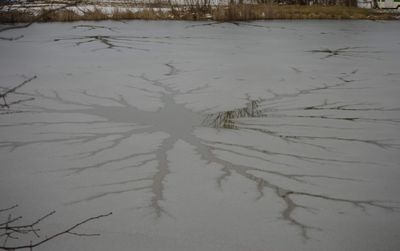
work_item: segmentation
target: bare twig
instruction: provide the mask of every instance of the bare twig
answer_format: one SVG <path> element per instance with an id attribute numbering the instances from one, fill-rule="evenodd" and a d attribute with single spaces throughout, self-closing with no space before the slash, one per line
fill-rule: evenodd
<path id="1" fill-rule="evenodd" d="M 19 206 L 17 205 L 19 204 L 16 204 L 12 206 L 7 208 L 1 209 L 0 210 L 0 214 L 2 212 L 11 210 Z"/>
<path id="2" fill-rule="evenodd" d="M 0 235 L 0 239 L 3 239 L 0 245 L 0 250 L 16 250 L 27 249 L 32 250 L 37 247 L 58 237 L 68 234 L 76 236 L 84 237 L 93 236 L 99 236 L 99 234 L 78 233 L 72 230 L 76 229 L 80 226 L 89 222 L 111 215 L 112 213 L 103 214 L 88 218 L 79 222 L 72 226 L 64 230 L 46 237 L 43 239 L 36 242 L 30 240 L 29 244 L 15 245 L 7 245 L 7 241 L 10 239 L 18 240 L 22 235 L 32 234 L 36 236 L 36 238 L 40 238 L 38 225 L 44 220 L 56 213 L 53 211 L 36 220 L 30 224 L 21 225 L 15 224 L 19 220 L 23 218 L 20 216 L 13 218 L 11 214 L 6 218 L 8 219 L 4 222 L 0 222 L 0 231 L 4 231 Z M 0 213 L 11 210 L 17 207 L 19 205 L 15 205 L 4 209 L 0 209 Z"/>
<path id="3" fill-rule="evenodd" d="M 20 88 L 26 84 L 37 78 L 36 74 L 35 76 L 31 77 L 32 78 L 27 79 L 21 83 L 14 87 L 10 88 L 4 88 L 4 90 L 1 94 L 0 92 L 0 99 L 4 100 L 3 101 L 3 104 L 0 104 L 0 108 L 5 108 L 9 109 L 11 105 L 22 103 L 24 102 L 33 100 L 35 98 L 30 97 L 30 98 L 16 100 L 9 103 L 7 101 L 7 99 L 6 99 L 9 94 L 16 93 L 16 90 Z"/>

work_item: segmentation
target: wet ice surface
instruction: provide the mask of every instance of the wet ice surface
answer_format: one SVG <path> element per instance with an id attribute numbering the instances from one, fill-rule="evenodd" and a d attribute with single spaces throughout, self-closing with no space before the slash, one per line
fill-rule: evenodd
<path id="1" fill-rule="evenodd" d="M 44 250 L 211 250 L 396 250 L 400 244 L 399 181 L 400 109 L 400 42 L 399 23 L 362 21 L 350 22 L 271 22 L 237 23 L 139 22 L 121 22 L 36 24 L 27 29 L 10 31 L 1 36 L 22 37 L 13 41 L 1 40 L 0 76 L 2 90 L 13 87 L 32 77 L 38 76 L 6 98 L 11 107 L 2 106 L 0 120 L 0 184 L 2 208 L 18 203 L 21 214 L 35 218 L 55 208 L 58 216 L 41 225 L 48 232 L 64 228 L 83 218 L 110 211 L 115 214 L 107 219 L 82 227 L 83 231 L 101 233 L 100 238 L 65 237 L 43 246 Z"/>

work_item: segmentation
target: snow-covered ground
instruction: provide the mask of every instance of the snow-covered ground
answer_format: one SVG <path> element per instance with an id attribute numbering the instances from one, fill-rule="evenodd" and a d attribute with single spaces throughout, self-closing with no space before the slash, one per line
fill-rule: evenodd
<path id="1" fill-rule="evenodd" d="M 0 118 L 0 209 L 19 203 L 15 213 L 23 215 L 26 220 L 35 219 L 54 209 L 58 214 L 42 223 L 43 235 L 63 229 L 80 220 L 100 213 L 113 212 L 112 216 L 83 226 L 80 232 L 101 233 L 101 237 L 66 236 L 48 243 L 38 250 L 164 250 L 398 250 L 400 243 L 400 159 L 399 155 L 400 141 L 400 22 L 328 21 L 227 23 L 153 22 L 106 22 L 46 23 L 0 33 L 1 37 L 17 40 L 0 40 L 0 85 L 4 91 L 34 76 L 38 76 L 6 98 L 11 108 L 2 107 Z"/>

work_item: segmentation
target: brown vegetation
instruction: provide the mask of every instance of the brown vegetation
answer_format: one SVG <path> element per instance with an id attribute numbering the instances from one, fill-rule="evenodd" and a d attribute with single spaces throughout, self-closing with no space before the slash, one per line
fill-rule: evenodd
<path id="1" fill-rule="evenodd" d="M 167 6 L 162 9 L 151 7 L 140 7 L 137 11 L 133 11 L 126 8 L 115 7 L 111 13 L 106 13 L 102 11 L 101 7 L 97 7 L 92 10 L 86 10 L 78 14 L 77 11 L 69 8 L 63 8 L 56 11 L 50 11 L 42 9 L 39 14 L 34 15 L 32 12 L 16 10 L 0 13 L 0 22 L 6 23 L 27 22 L 50 22 L 57 21 L 64 22 L 69 21 L 90 20 L 94 21 L 101 20 L 127 20 L 131 19 L 152 20 L 204 20 L 227 21 L 242 21 L 259 20 L 282 19 L 373 19 L 396 19 L 396 15 L 392 13 L 383 13 L 372 10 L 341 6 L 329 6 L 315 5 L 311 6 L 303 5 L 252 4 L 233 4 L 216 6 L 191 4 L 183 6 Z"/>
<path id="2" fill-rule="evenodd" d="M 225 8 L 224 7 L 216 8 L 212 13 L 213 19 L 219 21 L 224 21 L 235 20 L 239 21 L 273 19 L 372 19 L 387 19 L 389 16 L 378 15 L 370 10 L 349 7 L 335 6 L 312 6 L 286 5 L 273 5 L 262 4 L 258 5 L 231 5 Z"/>

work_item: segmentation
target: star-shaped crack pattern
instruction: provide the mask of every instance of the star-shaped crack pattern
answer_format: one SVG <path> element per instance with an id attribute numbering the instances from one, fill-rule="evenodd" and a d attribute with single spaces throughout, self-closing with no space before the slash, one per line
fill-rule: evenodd
<path id="1" fill-rule="evenodd" d="M 79 92 L 84 97 L 112 102 L 114 106 L 95 104 L 70 100 L 57 92 L 48 95 L 38 91 L 30 94 L 32 98 L 51 101 L 61 105 L 78 107 L 73 109 L 59 109 L 43 106 L 32 107 L 40 113 L 83 114 L 104 118 L 97 121 L 87 122 L 44 122 L 1 124 L 2 127 L 15 126 L 71 124 L 76 126 L 89 124 L 89 129 L 80 133 L 63 135 L 58 133 L 58 137 L 44 140 L 20 141 L 2 141 L 0 147 L 13 150 L 30 145 L 54 142 L 76 144 L 85 144 L 105 140 L 107 144 L 73 155 L 80 160 L 94 160 L 92 164 L 69 167 L 53 171 L 75 175 L 112 167 L 115 171 L 141 167 L 154 162 L 157 170 L 148 176 L 92 185 L 91 187 L 113 187 L 113 189 L 93 194 L 69 203 L 71 204 L 94 200 L 117 194 L 139 191 L 151 191 L 151 198 L 148 206 L 154 210 L 156 216 L 173 215 L 164 208 L 162 202 L 165 198 L 165 183 L 170 173 L 168 154 L 178 140 L 182 140 L 194 146 L 199 155 L 209 163 L 218 163 L 221 167 L 222 173 L 217 179 L 218 186 L 222 189 L 224 180 L 229 179 L 233 172 L 254 183 L 258 193 L 257 200 L 263 198 L 265 189 L 270 189 L 285 204 L 279 218 L 297 227 L 304 240 L 310 238 L 310 231 L 320 228 L 309 225 L 294 217 L 293 212 L 299 209 L 313 211 L 314 209 L 295 201 L 294 197 L 305 197 L 349 204 L 365 211 L 370 207 L 393 211 L 398 209 L 395 202 L 341 198 L 329 195 L 290 189 L 289 186 L 274 183 L 273 179 L 269 180 L 268 176 L 277 176 L 290 182 L 302 184 L 311 184 L 312 179 L 317 178 L 331 179 L 343 182 L 361 182 L 357 179 L 335 176 L 300 173 L 292 173 L 269 168 L 276 166 L 295 168 L 298 162 L 317 165 L 331 164 L 336 165 L 349 165 L 353 164 L 376 165 L 381 163 L 335 157 L 331 157 L 279 150 L 238 142 L 222 138 L 211 138 L 197 137 L 194 133 L 195 128 L 207 127 L 217 131 L 234 131 L 249 132 L 274 138 L 286 144 L 298 147 L 312 147 L 329 154 L 329 148 L 320 141 L 354 142 L 384 149 L 398 149 L 400 145 L 394 139 L 369 139 L 350 137 L 311 135 L 295 135 L 274 130 L 278 124 L 270 125 L 259 119 L 294 118 L 329 120 L 350 123 L 356 123 L 360 121 L 371 123 L 393 123 L 398 126 L 399 121 L 395 119 L 381 119 L 361 116 L 363 111 L 380 112 L 398 111 L 398 107 L 389 109 L 365 103 L 344 104 L 327 100 L 320 104 L 289 108 L 280 108 L 280 104 L 292 99 L 306 98 L 310 95 L 332 90 L 349 89 L 357 70 L 341 76 L 338 83 L 322 85 L 318 87 L 300 90 L 293 93 L 279 93 L 269 90 L 270 98 L 249 99 L 247 105 L 242 108 L 210 114 L 199 114 L 174 101 L 174 97 L 185 94 L 166 83 L 182 72 L 173 62 L 163 64 L 168 70 L 161 79 L 154 79 L 144 74 L 136 75 L 130 74 L 133 83 L 141 82 L 146 84 L 131 84 L 131 88 L 139 89 L 152 97 L 159 98 L 163 105 L 158 111 L 143 111 L 130 104 L 123 94 L 112 97 L 103 97 L 84 90 Z M 103 160 L 99 157 L 111 150 L 124 146 L 126 140 L 136 135 L 145 136 L 162 133 L 156 149 L 138 151 Z M 259 166 L 237 163 L 225 157 L 227 154 L 242 158 L 247 158 L 263 163 Z M 326 128 L 330 127 L 345 131 L 345 127 L 314 125 L 313 123 L 295 124 L 289 122 L 284 126 Z M 124 118 L 131 118 L 131 122 L 120 120 L 113 116 L 117 113 L 122 114 Z M 198 90 L 206 90 L 208 85 L 188 91 L 194 93 Z M 111 124 L 114 130 L 101 130 Z M 324 113 L 328 111 L 336 111 L 335 116 Z M 297 115 L 291 115 L 293 111 L 302 111 Z M 185 117 L 185 123 L 180 122 L 179 117 Z M 353 116 L 347 116 L 347 112 L 352 112 Z M 99 38 L 87 38 L 91 41 Z"/>

